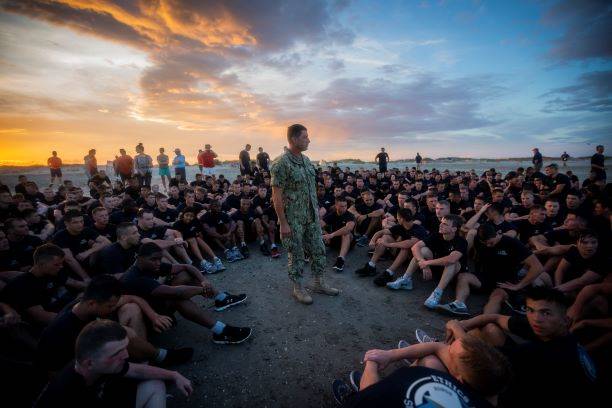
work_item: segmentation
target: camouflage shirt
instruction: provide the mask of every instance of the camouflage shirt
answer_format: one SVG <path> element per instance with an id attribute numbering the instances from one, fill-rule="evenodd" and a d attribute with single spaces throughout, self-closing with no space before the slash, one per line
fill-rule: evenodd
<path id="1" fill-rule="evenodd" d="M 283 201 L 285 205 L 285 214 L 288 222 L 316 222 L 318 219 L 318 207 L 316 193 L 315 169 L 308 158 L 302 154 L 298 157 L 287 151 L 273 162 L 271 169 L 271 185 L 282 188 L 283 190 Z"/>

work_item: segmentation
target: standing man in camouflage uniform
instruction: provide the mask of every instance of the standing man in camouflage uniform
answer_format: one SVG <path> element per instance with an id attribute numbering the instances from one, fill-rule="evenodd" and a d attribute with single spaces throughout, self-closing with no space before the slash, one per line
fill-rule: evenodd
<path id="1" fill-rule="evenodd" d="M 326 261 L 325 249 L 318 217 L 318 207 L 316 193 L 315 170 L 310 161 L 302 152 L 307 150 L 310 142 L 306 128 L 298 123 L 288 127 L 287 136 L 289 147 L 273 164 L 271 169 L 272 181 L 272 198 L 280 226 L 280 233 L 283 245 L 288 250 L 288 269 L 289 277 L 293 283 L 293 297 L 299 302 L 305 304 L 312 304 L 312 298 L 302 285 L 302 277 L 305 264 L 305 254 L 310 255 L 313 280 L 307 287 L 311 292 L 334 296 L 339 294 L 339 290 L 325 285 L 322 281 L 322 276 Z"/>

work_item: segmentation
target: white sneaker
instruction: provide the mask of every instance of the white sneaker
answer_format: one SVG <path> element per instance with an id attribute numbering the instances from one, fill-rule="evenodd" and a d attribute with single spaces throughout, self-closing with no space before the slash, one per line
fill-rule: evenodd
<path id="1" fill-rule="evenodd" d="M 402 339 L 403 340 L 399 340 L 397 348 L 400 349 L 405 348 L 410 346 L 410 345 L 407 341 Z M 402 361 L 406 366 L 410 366 L 412 365 L 412 361 L 407 359 L 402 359 Z"/>
<path id="2" fill-rule="evenodd" d="M 442 293 L 434 290 L 427 299 L 424 303 L 424 304 L 427 308 L 432 309 L 436 308 L 440 303 L 441 297 L 442 297 Z"/>
<path id="3" fill-rule="evenodd" d="M 417 340 L 419 343 L 423 343 L 436 342 L 437 340 L 436 338 L 429 336 L 426 332 L 421 329 L 416 329 L 415 332 L 415 336 Z"/>
<path id="4" fill-rule="evenodd" d="M 398 290 L 412 290 L 413 288 L 412 279 L 410 278 L 401 277 L 392 282 L 388 282 L 386 285 L 389 289 Z"/>
<path id="5" fill-rule="evenodd" d="M 206 260 L 202 260 L 200 264 L 200 267 L 202 271 L 208 274 L 212 273 L 213 272 L 215 268 L 213 264 L 210 262 Z"/>

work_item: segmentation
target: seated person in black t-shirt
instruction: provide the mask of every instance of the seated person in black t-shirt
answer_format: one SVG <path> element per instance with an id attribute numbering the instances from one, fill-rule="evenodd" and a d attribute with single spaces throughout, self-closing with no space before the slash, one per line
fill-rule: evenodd
<path id="1" fill-rule="evenodd" d="M 243 294 L 237 295 L 232 295 L 226 292 L 218 292 L 199 270 L 191 265 L 173 265 L 161 262 L 162 258 L 162 249 L 154 243 L 141 244 L 135 264 L 126 271 L 122 278 L 123 287 L 125 292 L 145 299 L 159 314 L 171 309 L 175 309 L 186 319 L 213 330 L 213 342 L 220 344 L 237 344 L 243 342 L 251 336 L 251 328 L 232 327 L 214 319 L 208 312 L 191 299 L 199 295 L 203 297 L 214 298 L 216 311 L 221 311 L 244 302 L 247 296 Z M 167 284 L 162 284 L 157 280 L 161 277 L 165 277 Z"/>
<path id="2" fill-rule="evenodd" d="M 400 191 L 395 198 L 396 198 L 395 203 L 387 208 L 386 212 L 382 220 L 382 229 L 388 229 L 392 227 L 397 224 L 397 213 L 400 208 L 405 208 L 407 202 L 409 198 L 409 193 L 406 191 Z"/>
<path id="3" fill-rule="evenodd" d="M 252 201 L 254 209 L 261 219 L 262 224 L 267 233 L 267 234 L 270 245 L 269 251 L 266 244 L 266 250 L 264 254 L 269 255 L 273 258 L 280 258 L 280 252 L 276 243 L 277 217 L 272 203 L 271 196 L 268 195 L 268 190 L 267 186 L 262 184 L 258 188 L 257 196 L 254 197 Z"/>
<path id="4" fill-rule="evenodd" d="M 94 262 L 96 274 L 105 274 L 112 275 L 119 280 L 124 272 L 135 262 L 135 258 L 138 247 L 141 243 L 141 238 L 138 229 L 134 224 L 128 223 L 121 223 L 117 228 L 117 242 L 106 247 L 97 253 Z M 143 242 L 152 241 L 149 239 L 144 239 Z"/>
<path id="5" fill-rule="evenodd" d="M 334 209 L 326 214 L 321 221 L 321 225 L 324 232 L 322 237 L 325 244 L 333 248 L 339 249 L 339 254 L 335 263 L 333 269 L 339 272 L 343 270 L 348 252 L 354 244 L 353 232 L 355 225 L 355 217 L 347 210 L 348 204 L 346 199 L 342 197 L 338 197 L 335 201 Z"/>
<path id="6" fill-rule="evenodd" d="M 520 196 L 521 200 L 521 204 L 512 208 L 505 216 L 506 220 L 510 221 L 514 221 L 527 218 L 529 214 L 530 210 L 534 204 L 534 193 L 530 190 L 523 190 Z"/>
<path id="7" fill-rule="evenodd" d="M 174 222 L 178 217 L 178 212 L 174 209 L 170 208 L 168 204 L 168 197 L 161 193 L 157 193 L 156 198 L 156 208 L 154 211 L 154 217 L 167 224 L 159 224 L 162 225 L 168 225 Z"/>
<path id="8" fill-rule="evenodd" d="M 77 338 L 75 349 L 75 362 L 66 366 L 45 388 L 34 406 L 38 408 L 71 407 L 100 407 L 129 406 L 142 407 L 147 406 L 166 407 L 166 387 L 164 381 L 172 382 L 187 397 L 193 392 L 191 382 L 179 373 L 148 365 L 128 362 L 128 333 L 120 324 L 109 320 L 96 320 L 86 325 Z"/>
<path id="9" fill-rule="evenodd" d="M 37 361 L 48 371 L 56 371 L 61 369 L 74 358 L 75 343 L 80 332 L 88 323 L 97 319 L 107 319 L 116 320 L 126 328 L 129 338 L 128 351 L 132 359 L 150 361 L 157 365 L 167 365 L 183 363 L 190 359 L 194 349 L 169 350 L 161 348 L 157 348 L 147 341 L 147 330 L 143 316 L 147 316 L 155 332 L 162 332 L 171 328 L 173 320 L 169 317 L 157 314 L 144 300 L 135 296 L 121 295 L 121 282 L 109 275 L 102 275 L 92 278 L 81 299 L 76 303 L 67 307 L 58 314 L 43 331 L 37 349 Z"/>
<path id="10" fill-rule="evenodd" d="M 568 300 L 558 290 L 542 287 L 528 288 L 526 295 L 526 317 L 518 316 L 510 317 L 498 314 L 484 314 L 458 323 L 463 329 L 492 345 L 500 347 L 509 358 L 515 375 L 511 386 L 502 397 L 503 406 L 589 406 L 594 392 L 595 371 L 593 363 L 584 349 L 569 332 L 569 320 L 566 315 Z M 529 341 L 518 345 L 506 335 L 511 334 Z"/>
<path id="11" fill-rule="evenodd" d="M 177 210 L 179 213 L 183 212 L 185 208 L 191 208 L 196 210 L 196 216 L 202 215 L 205 210 L 204 206 L 195 200 L 195 192 L 189 188 L 189 190 L 185 190 L 184 195 L 184 202 L 177 206 Z"/>
<path id="12" fill-rule="evenodd" d="M 517 239 L 502 235 L 491 223 L 485 223 L 478 228 L 476 247 L 476 273 L 465 272 L 458 275 L 455 301 L 438 307 L 437 310 L 460 316 L 467 316 L 469 312 L 465 303 L 470 293 L 470 288 L 476 288 L 480 293 L 490 294 L 489 300 L 484 308 L 484 313 L 498 313 L 503 302 L 509 301 L 509 292 L 513 294 L 531 285 L 553 285 L 550 277 L 545 273 L 542 265 L 534 254 Z M 523 269 L 527 269 L 526 274 L 521 278 L 519 272 Z"/>
<path id="13" fill-rule="evenodd" d="M 389 228 L 379 231 L 373 236 L 372 240 L 376 242 L 375 249 L 369 262 L 362 268 L 355 272 L 360 276 L 372 276 L 376 274 L 376 264 L 387 251 L 394 251 L 394 260 L 391 266 L 381 273 L 374 279 L 374 283 L 378 286 L 384 286 L 388 283 L 392 282 L 396 271 L 402 266 L 411 254 L 410 250 L 415 243 L 426 238 L 429 233 L 420 225 L 415 223 L 412 213 L 408 208 L 401 208 L 397 210 L 396 217 L 398 223 Z M 388 287 L 393 289 L 393 285 Z"/>
<path id="14" fill-rule="evenodd" d="M 30 209 L 22 212 L 22 216 L 28 225 L 28 229 L 30 230 L 31 234 L 39 238 L 43 241 L 45 241 L 52 236 L 55 231 L 55 226 L 47 219 L 42 217 L 36 210 Z"/>
<path id="15" fill-rule="evenodd" d="M 184 241 L 180 232 L 174 229 L 171 229 L 165 226 L 156 226 L 154 216 L 152 210 L 140 209 L 137 214 L 137 225 L 141 238 L 149 238 L 163 249 L 165 259 L 174 264 L 180 263 L 175 258 L 175 256 L 179 258 L 182 263 L 191 264 L 192 262 L 187 253 L 185 248 L 188 244 Z"/>
<path id="16" fill-rule="evenodd" d="M 442 218 L 438 232 L 431 233 L 424 239 L 419 241 L 412 246 L 411 250 L 413 257 L 409 264 L 405 273 L 402 277 L 386 286 L 392 289 L 412 290 L 412 276 L 418 269 L 422 271 L 424 281 L 433 279 L 432 266 L 437 272 L 441 271 L 441 277 L 435 289 L 423 304 L 428 308 L 433 309 L 439 304 L 444 290 L 457 274 L 467 269 L 467 241 L 458 234 L 464 219 L 457 215 L 449 214 Z"/>
<path id="17" fill-rule="evenodd" d="M 63 285 L 71 285 L 67 277 L 60 274 L 64 261 L 65 254 L 62 249 L 52 244 L 44 244 L 36 249 L 34 253 L 34 264 L 29 272 L 23 273 L 10 280 L 0 294 L 0 301 L 6 303 L 16 310 L 25 320 L 38 326 L 45 326 L 53 319 L 58 311 L 72 299 Z"/>
<path id="18" fill-rule="evenodd" d="M 108 239 L 100 235 L 92 229 L 84 226 L 84 221 L 83 216 L 80 212 L 71 210 L 66 213 L 64 217 L 64 222 L 67 229 L 58 231 L 54 236 L 52 242 L 64 250 L 66 255 L 65 260 L 66 264 L 70 270 L 84 280 L 89 279 L 89 275 L 85 268 L 89 269 L 90 260 L 90 256 L 110 244 Z"/>
<path id="19" fill-rule="evenodd" d="M 603 279 L 610 271 L 611 260 L 608 254 L 604 253 L 604 249 L 599 247 L 598 237 L 592 230 L 586 230 L 581 232 L 578 240 L 576 246 L 572 246 L 563 256 L 554 274 L 554 280 L 555 288 L 565 293 L 570 293 L 578 291 L 587 285 L 594 283 Z"/>
<path id="20" fill-rule="evenodd" d="M 455 329 L 456 337 L 450 345 L 438 342 L 422 343 L 392 350 L 368 350 L 363 359 L 365 365 L 363 374 L 355 371 L 351 373 L 351 388 L 341 380 L 334 381 L 333 390 L 336 401 L 346 408 L 383 407 L 393 408 L 416 407 L 491 407 L 497 404 L 498 396 L 511 380 L 511 370 L 508 361 L 501 353 L 477 338 L 464 334 L 460 327 Z M 399 368 L 385 378 L 381 378 L 380 373 L 391 363 L 400 361 L 415 361 L 412 366 Z"/>
<path id="21" fill-rule="evenodd" d="M 545 209 L 541 205 L 535 204 L 530 207 L 528 216 L 524 219 L 518 219 L 513 222 L 518 232 L 518 238 L 524 245 L 528 245 L 530 238 L 537 235 L 545 234 L 550 230 L 549 226 L 545 222 Z"/>
<path id="22" fill-rule="evenodd" d="M 199 263 L 202 271 L 209 273 L 215 273 L 225 270 L 221 261 L 215 254 L 208 244 L 203 239 L 204 231 L 200 222 L 197 218 L 198 209 L 191 207 L 187 207 L 183 209 L 178 220 L 171 226 L 180 233 L 189 246 L 190 251 Z M 203 254 L 210 258 L 212 262 L 205 259 Z"/>
<path id="23" fill-rule="evenodd" d="M 31 235 L 26 221 L 21 218 L 10 218 L 5 221 L 6 231 L 6 237 L 8 242 L 10 258 L 12 259 L 11 265 L 11 269 L 24 271 L 29 269 L 33 264 L 33 254 L 36 248 L 44 243 L 39 237 Z"/>
<path id="24" fill-rule="evenodd" d="M 318 210 L 319 217 L 321 220 L 334 204 L 333 193 L 327 193 L 325 187 L 322 185 L 318 185 L 316 190 L 318 205 L 319 209 Z"/>
<path id="25" fill-rule="evenodd" d="M 234 212 L 230 215 L 232 220 L 236 223 L 235 236 L 236 241 L 240 243 L 240 252 L 244 258 L 248 258 L 250 254 L 246 241 L 251 241 L 256 238 L 260 245 L 261 252 L 267 255 L 267 247 L 265 244 L 265 239 L 264 228 L 262 224 L 261 219 L 253 207 L 250 199 L 244 197 L 240 199 L 240 205 L 237 211 Z"/>
<path id="26" fill-rule="evenodd" d="M 361 193 L 362 202 L 351 206 L 348 211 L 354 215 L 356 223 L 356 232 L 362 235 L 357 242 L 357 246 L 367 246 L 370 241 L 370 237 L 376 232 L 382 228 L 381 220 L 384 213 L 383 209 L 374 199 L 374 195 L 368 190 Z"/>
<path id="27" fill-rule="evenodd" d="M 585 286 L 578 294 L 573 304 L 568 310 L 567 315 L 571 323 L 571 332 L 578 336 L 585 348 L 596 358 L 600 358 L 609 365 L 609 357 L 610 345 L 612 342 L 612 310 L 611 306 L 612 296 L 612 275 L 608 274 L 604 282 Z"/>
<path id="28" fill-rule="evenodd" d="M 107 209 L 103 207 L 96 207 L 92 212 L 92 218 L 94 222 L 91 228 L 100 235 L 106 238 L 111 242 L 116 241 L 116 225 L 109 222 L 109 214 Z"/>
<path id="29" fill-rule="evenodd" d="M 223 203 L 223 210 L 231 216 L 235 212 L 239 210 L 240 206 L 240 201 L 243 196 L 242 193 L 242 188 L 239 182 L 234 182 L 230 188 L 230 193 L 227 197 Z"/>
<path id="30" fill-rule="evenodd" d="M 210 209 L 200 219 L 207 237 L 224 251 L 227 262 L 233 262 L 244 259 L 244 258 L 235 243 L 235 236 L 236 224 L 227 213 L 221 211 L 221 204 L 217 199 L 210 202 Z"/>
<path id="31" fill-rule="evenodd" d="M 563 219 L 563 214 L 560 210 L 560 205 L 558 199 L 552 197 L 548 197 L 545 202 L 544 207 L 546 211 L 546 217 L 545 221 L 551 229 L 555 229 L 563 225 L 564 217 Z"/>

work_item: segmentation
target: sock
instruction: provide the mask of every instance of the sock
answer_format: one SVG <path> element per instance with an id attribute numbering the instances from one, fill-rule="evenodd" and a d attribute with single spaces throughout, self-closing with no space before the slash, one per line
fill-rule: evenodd
<path id="1" fill-rule="evenodd" d="M 213 326 L 211 329 L 215 334 L 221 334 L 225 328 L 226 326 L 225 324 L 219 321 L 217 321 Z"/>
<path id="2" fill-rule="evenodd" d="M 394 272 L 389 269 L 385 269 L 387 270 L 385 272 L 391 276 L 395 275 L 394 274 Z"/>
<path id="3" fill-rule="evenodd" d="M 159 347 L 157 356 L 155 358 L 155 362 L 158 363 L 162 362 L 165 359 L 167 355 L 167 350 L 163 348 L 160 348 Z"/>
<path id="4" fill-rule="evenodd" d="M 246 246 L 246 244 L 243 240 L 243 242 L 241 242 L 241 246 Z"/>
<path id="5" fill-rule="evenodd" d="M 466 306 L 467 305 L 463 302 L 456 300 L 452 303 L 456 304 L 454 305 L 461 308 L 465 308 Z"/>
<path id="6" fill-rule="evenodd" d="M 228 296 L 227 293 L 223 292 L 221 292 L 217 294 L 219 295 L 214 296 L 216 301 L 221 301 L 225 300 Z"/>
<path id="7" fill-rule="evenodd" d="M 368 265 L 371 267 L 375 267 L 376 265 L 374 262 L 370 261 L 369 260 Z"/>

